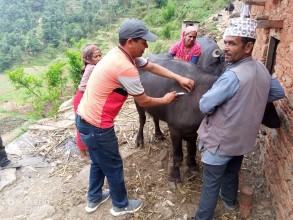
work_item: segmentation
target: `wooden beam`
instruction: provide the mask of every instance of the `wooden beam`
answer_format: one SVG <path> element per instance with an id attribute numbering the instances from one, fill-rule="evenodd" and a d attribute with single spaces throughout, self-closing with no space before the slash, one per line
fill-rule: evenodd
<path id="1" fill-rule="evenodd" d="M 258 23 L 257 28 L 283 28 L 283 20 L 257 20 Z"/>
<path id="2" fill-rule="evenodd" d="M 248 0 L 250 1 L 245 1 L 245 4 L 250 5 L 261 6 L 265 6 L 266 2 L 265 0 Z"/>
<path id="3" fill-rule="evenodd" d="M 253 18 L 256 20 L 269 20 L 269 16 L 267 15 L 258 15 Z"/>

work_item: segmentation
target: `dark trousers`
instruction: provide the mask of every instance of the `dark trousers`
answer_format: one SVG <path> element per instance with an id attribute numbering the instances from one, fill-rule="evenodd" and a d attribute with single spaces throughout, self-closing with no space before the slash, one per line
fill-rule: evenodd
<path id="1" fill-rule="evenodd" d="M 226 163 L 222 165 L 212 165 L 204 164 L 203 177 L 203 182 L 200 201 L 199 203 L 197 212 L 195 216 L 195 220 L 212 220 L 214 216 L 214 211 L 216 207 L 219 193 L 221 189 L 221 198 L 225 201 L 227 205 L 235 205 L 236 201 L 237 194 L 238 188 L 238 174 L 242 164 L 243 156 L 236 156 Z"/>
<path id="2" fill-rule="evenodd" d="M 82 140 L 88 148 L 89 155 L 92 162 L 90 170 L 89 186 L 88 195 L 88 201 L 95 202 L 101 201 L 102 197 L 102 189 L 106 175 L 108 182 L 110 191 L 110 195 L 112 200 L 113 205 L 117 207 L 126 207 L 128 204 L 128 199 L 127 192 L 125 186 L 124 179 L 123 162 L 119 152 L 118 141 L 115 133 L 114 126 L 106 129 L 96 127 L 90 124 L 85 121 L 78 115 L 76 117 L 76 126 L 80 133 Z"/>
<path id="3" fill-rule="evenodd" d="M 3 145 L 2 139 L 0 135 L 0 167 L 4 167 L 11 163 L 11 162 L 8 158 L 6 153 L 5 148 Z"/>

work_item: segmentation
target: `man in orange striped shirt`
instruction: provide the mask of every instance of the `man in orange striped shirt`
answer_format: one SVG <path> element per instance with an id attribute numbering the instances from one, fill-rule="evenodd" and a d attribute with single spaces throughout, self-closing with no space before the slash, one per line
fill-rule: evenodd
<path id="1" fill-rule="evenodd" d="M 121 25 L 119 31 L 119 45 L 111 50 L 95 67 L 88 82 L 86 90 L 80 103 L 77 111 L 76 124 L 81 135 L 81 139 L 88 148 L 90 157 L 92 161 L 90 173 L 88 196 L 88 203 L 85 209 L 88 212 L 93 212 L 104 202 L 111 196 L 113 206 L 110 211 L 112 215 L 117 216 L 137 211 L 142 205 L 141 200 L 129 200 L 127 194 L 124 181 L 123 162 L 119 152 L 118 142 L 114 128 L 114 120 L 128 96 L 129 95 L 133 96 L 138 105 L 145 107 L 150 107 L 169 104 L 176 99 L 176 91 L 167 93 L 164 97 L 158 98 L 150 97 L 146 95 L 142 86 L 137 68 L 145 69 L 156 74 L 176 80 L 185 89 L 190 90 L 194 88 L 194 81 L 180 76 L 156 64 L 152 63 L 141 57 L 145 50 L 148 46 L 147 41 L 155 41 L 158 37 L 150 32 L 141 21 L 134 19 L 127 19 Z M 105 177 L 107 177 L 109 186 L 109 190 L 102 191 Z"/>

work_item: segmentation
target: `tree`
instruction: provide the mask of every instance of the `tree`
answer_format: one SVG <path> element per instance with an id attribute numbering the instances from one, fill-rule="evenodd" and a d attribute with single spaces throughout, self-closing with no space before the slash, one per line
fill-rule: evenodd
<path id="1" fill-rule="evenodd" d="M 68 64 L 69 64 L 68 68 L 70 75 L 70 77 L 74 84 L 74 88 L 75 86 L 76 90 L 80 82 L 82 76 L 81 71 L 83 64 L 82 60 L 81 53 L 79 50 L 75 49 L 71 49 L 66 51 L 66 55 L 68 60 Z"/>
<path id="2" fill-rule="evenodd" d="M 64 64 L 63 62 L 59 62 L 51 65 L 45 75 L 45 77 L 49 90 L 55 89 L 55 92 L 57 88 L 60 92 L 61 95 L 62 90 L 65 86 L 67 81 L 67 77 L 63 75 L 64 69 Z"/>
<path id="3" fill-rule="evenodd" d="M 11 47 L 11 55 L 13 59 L 14 63 L 15 62 L 23 60 L 21 59 L 22 51 L 20 46 L 14 46 L 16 47 Z"/>
<path id="4" fill-rule="evenodd" d="M 38 39 L 36 35 L 30 34 L 32 35 L 29 35 L 25 45 L 26 51 L 27 53 L 31 55 L 35 55 L 41 52 L 43 48 L 42 43 L 40 40 L 41 39 Z"/>
<path id="5" fill-rule="evenodd" d="M 65 29 L 66 34 L 65 35 L 65 39 L 67 43 L 70 42 L 71 39 L 75 39 L 73 40 L 77 41 L 86 36 L 85 32 L 84 32 L 80 26 L 80 25 L 75 24 L 71 23 L 72 24 L 66 24 L 64 29 Z"/>
<path id="6" fill-rule="evenodd" d="M 12 65 L 13 58 L 12 57 L 9 53 L 7 54 L 8 53 L 1 54 L 0 52 L 0 58 L 1 56 L 0 63 L 0 71 L 6 70 L 10 68 Z"/>
<path id="7" fill-rule="evenodd" d="M 51 65 L 45 75 L 39 74 L 38 76 L 30 75 L 25 73 L 23 68 L 19 68 L 15 70 L 6 72 L 10 80 L 16 89 L 23 89 L 27 95 L 26 102 L 31 101 L 37 112 L 40 116 L 44 117 L 51 116 L 55 115 L 61 103 L 61 99 L 60 98 L 66 90 L 66 86 L 67 78 L 64 74 L 64 63 L 59 62 Z"/>
<path id="8" fill-rule="evenodd" d="M 33 95 L 39 98 L 43 97 L 40 89 L 42 86 L 42 80 L 35 77 L 34 76 L 25 74 L 24 70 L 23 68 L 19 68 L 13 71 L 6 71 L 6 73 L 11 81 L 17 90 L 18 89 L 24 88 L 26 89 Z"/>

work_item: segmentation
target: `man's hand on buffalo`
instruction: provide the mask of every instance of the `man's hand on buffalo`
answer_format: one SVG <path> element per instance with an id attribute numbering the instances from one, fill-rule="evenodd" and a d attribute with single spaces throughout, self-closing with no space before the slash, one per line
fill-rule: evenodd
<path id="1" fill-rule="evenodd" d="M 193 90 L 195 86 L 195 82 L 191 79 L 184 77 L 180 77 L 178 80 L 178 82 L 181 86 L 183 88 L 189 92 Z"/>

